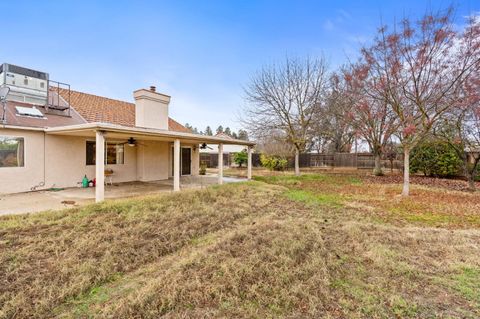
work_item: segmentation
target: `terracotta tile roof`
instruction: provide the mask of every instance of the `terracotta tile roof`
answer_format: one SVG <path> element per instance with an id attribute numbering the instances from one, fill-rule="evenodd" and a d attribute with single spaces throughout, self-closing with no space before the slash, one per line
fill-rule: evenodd
<path id="1" fill-rule="evenodd" d="M 88 122 L 99 122 L 116 124 L 133 127 L 135 126 L 135 104 L 133 103 L 108 98 L 71 90 L 70 93 L 70 105 Z M 169 130 L 174 131 L 191 133 L 191 131 L 173 119 L 169 118 Z M 68 99 L 68 91 L 60 88 L 59 90 L 60 94 L 64 99 Z"/>
<path id="2" fill-rule="evenodd" d="M 173 131 L 189 133 L 192 133 L 192 131 L 176 121 L 169 117 L 169 121 L 168 126 L 169 124 L 169 130 Z"/>

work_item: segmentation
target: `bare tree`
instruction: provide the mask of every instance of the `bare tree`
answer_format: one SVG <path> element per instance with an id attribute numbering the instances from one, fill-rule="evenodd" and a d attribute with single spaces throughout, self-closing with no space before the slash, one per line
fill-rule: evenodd
<path id="1" fill-rule="evenodd" d="M 444 121 L 439 123 L 439 128 L 435 131 L 436 135 L 448 143 L 456 152 L 459 157 L 463 162 L 463 170 L 471 191 L 475 191 L 475 180 L 478 169 L 480 165 L 480 62 L 478 65 L 463 84 L 463 88 L 457 101 L 457 107 L 445 115 Z M 478 38 L 480 36 L 480 19 L 477 19 L 476 25 Z"/>
<path id="2" fill-rule="evenodd" d="M 381 166 L 381 157 L 389 144 L 392 136 L 397 131 L 397 118 L 384 97 L 386 92 L 379 92 L 379 88 L 376 88 L 376 78 L 369 72 L 370 68 L 368 65 L 359 63 L 343 70 L 344 75 L 348 88 L 346 96 L 350 99 L 350 103 L 353 107 L 352 111 L 348 113 L 351 123 L 357 134 L 367 142 L 374 156 L 375 160 L 374 174 L 378 176 L 383 174 Z"/>
<path id="3" fill-rule="evenodd" d="M 283 132 L 279 131 L 272 131 L 269 135 L 257 140 L 257 144 L 256 148 L 258 152 L 269 155 L 275 155 L 284 157 L 288 157 L 290 155 L 294 152 L 293 146 L 291 144 L 285 143 L 285 137 Z"/>
<path id="4" fill-rule="evenodd" d="M 339 73 L 333 73 L 329 78 L 329 84 L 324 101 L 318 105 L 318 110 L 315 114 L 315 120 L 313 123 L 312 128 L 315 135 L 315 142 L 324 144 L 321 147 L 330 152 L 350 152 L 355 135 L 352 125 L 351 120 L 347 115 L 351 112 L 353 106 L 352 102 L 347 93 L 347 84 L 343 76 Z"/>
<path id="5" fill-rule="evenodd" d="M 409 157 L 411 149 L 429 132 L 441 116 L 455 106 L 455 100 L 462 85 L 469 73 L 478 62 L 478 39 L 474 38 L 472 32 L 466 30 L 464 34 L 459 34 L 453 27 L 452 18 L 454 12 L 450 9 L 445 12 L 425 15 L 420 21 L 413 23 L 408 19 L 404 19 L 393 31 L 389 32 L 386 27 L 381 27 L 372 47 L 362 49 L 363 60 L 369 68 L 369 72 L 376 78 L 376 88 L 382 100 L 386 101 L 398 119 L 399 127 L 398 134 L 404 154 L 404 181 L 402 195 L 409 196 Z"/>
<path id="6" fill-rule="evenodd" d="M 253 135 L 259 138 L 263 138 L 276 131 L 282 132 L 286 142 L 293 146 L 295 150 L 295 174 L 300 176 L 299 163 L 299 154 L 307 149 L 312 139 L 312 132 L 311 125 L 324 94 L 327 83 L 327 64 L 324 58 L 314 59 L 287 58 L 283 64 L 267 66 L 253 76 L 250 83 L 245 90 L 246 98 L 249 104 L 245 110 L 241 120 Z"/>

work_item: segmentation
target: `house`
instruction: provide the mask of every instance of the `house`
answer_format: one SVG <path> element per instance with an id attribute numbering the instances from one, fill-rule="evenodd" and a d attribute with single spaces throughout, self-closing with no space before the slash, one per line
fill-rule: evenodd
<path id="1" fill-rule="evenodd" d="M 143 181 L 147 182 L 172 178 L 174 191 L 180 190 L 180 175 L 197 175 L 199 171 L 199 147 L 205 143 L 223 145 L 238 144 L 251 150 L 253 142 L 194 134 L 169 116 L 170 96 L 157 92 L 155 87 L 133 91 L 134 103 L 126 102 L 71 90 L 68 84 L 52 81 L 47 73 L 4 63 L 0 68 L 0 98 L 4 97 L 0 109 L 0 194 L 46 189 L 53 187 L 76 187 L 85 175 L 90 179 L 96 178 L 96 201 L 102 201 L 104 197 L 105 172 L 117 182 Z M 219 170 L 219 183 L 222 183 L 223 170 Z"/>
<path id="2" fill-rule="evenodd" d="M 201 163 L 205 163 L 209 167 L 218 167 L 219 144 L 210 144 L 200 148 L 200 157 Z M 238 152 L 242 152 L 248 148 L 244 145 L 232 144 L 228 144 L 223 146 L 222 150 L 223 152 L 223 163 L 224 167 L 236 166 L 233 160 L 233 155 Z M 234 139 L 232 137 L 224 133 L 218 133 L 214 136 L 217 137 L 232 140 Z"/>

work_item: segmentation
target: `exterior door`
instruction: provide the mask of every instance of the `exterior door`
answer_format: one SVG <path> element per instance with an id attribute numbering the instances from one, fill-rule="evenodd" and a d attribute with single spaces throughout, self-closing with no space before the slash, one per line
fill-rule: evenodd
<path id="1" fill-rule="evenodd" d="M 190 175 L 191 173 L 191 148 L 181 148 L 181 175 Z"/>

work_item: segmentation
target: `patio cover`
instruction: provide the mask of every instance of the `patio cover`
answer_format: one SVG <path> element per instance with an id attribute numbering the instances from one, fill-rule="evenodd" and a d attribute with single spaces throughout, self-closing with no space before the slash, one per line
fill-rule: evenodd
<path id="1" fill-rule="evenodd" d="M 216 136 L 211 136 L 166 130 L 138 127 L 133 127 L 104 123 L 86 123 L 83 124 L 46 128 L 44 130 L 46 134 L 89 137 L 95 137 L 97 147 L 96 158 L 96 202 L 104 201 L 104 149 L 105 136 L 107 133 L 109 138 L 120 139 L 127 139 L 131 137 L 146 140 L 152 140 L 169 142 L 173 142 L 174 148 L 173 160 L 174 166 L 173 186 L 174 191 L 180 191 L 180 142 L 187 143 L 198 144 L 203 143 L 218 144 L 219 151 L 218 166 L 218 183 L 222 185 L 223 179 L 223 144 L 236 145 L 242 145 L 247 147 L 248 154 L 247 169 L 247 177 L 251 180 L 252 172 L 252 148 L 255 144 L 255 142 Z"/>

